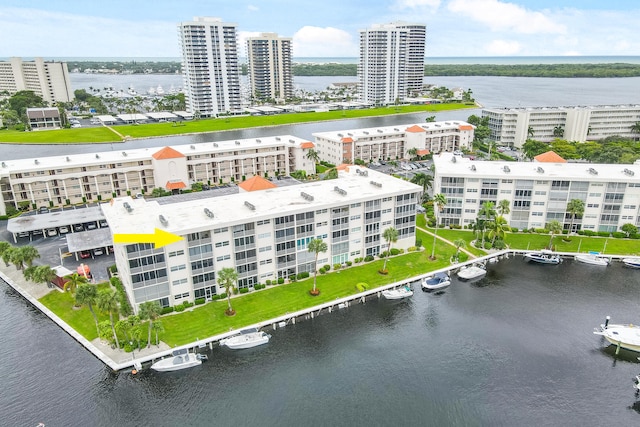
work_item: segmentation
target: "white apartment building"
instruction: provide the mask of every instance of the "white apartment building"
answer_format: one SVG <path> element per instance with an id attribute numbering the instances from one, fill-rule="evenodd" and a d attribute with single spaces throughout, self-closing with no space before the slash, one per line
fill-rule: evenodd
<path id="1" fill-rule="evenodd" d="M 393 247 L 405 249 L 415 244 L 415 222 L 416 204 L 420 201 L 421 187 L 387 175 L 356 166 L 351 166 L 340 171 L 337 179 L 170 204 L 160 204 L 156 201 L 123 197 L 101 205 L 112 234 L 151 233 L 156 228 L 184 237 L 181 241 L 156 249 L 150 244 L 118 244 L 114 246 L 119 275 L 134 306 L 149 300 L 159 301 L 162 306 L 170 306 L 199 298 L 208 298 L 225 291 L 216 282 L 217 272 L 226 267 L 235 268 L 239 275 L 238 286 L 242 289 L 265 281 L 291 277 L 301 272 L 313 272 L 315 255 L 308 251 L 308 242 L 318 237 L 328 244 L 328 252 L 319 254 L 318 265 L 340 264 L 370 255 L 374 256 L 387 249 L 387 244 L 383 237 L 384 230 L 394 226 L 400 235 Z"/>
<path id="2" fill-rule="evenodd" d="M 241 103 L 239 70 L 237 46 L 237 24 L 222 22 L 220 18 L 202 17 L 196 17 L 190 22 L 182 22 L 178 26 L 182 56 L 182 68 L 187 111 L 193 114 L 198 114 L 202 117 L 216 117 L 221 114 L 238 113 L 241 109 Z"/>
<path id="3" fill-rule="evenodd" d="M 8 91 L 11 96 L 20 91 L 32 91 L 46 102 L 50 104 L 57 102 L 70 102 L 75 98 L 71 87 L 68 70 L 66 62 L 46 61 L 42 58 L 36 58 L 32 61 L 24 61 L 18 57 L 13 57 L 6 61 L 0 61 L 0 91 Z"/>
<path id="4" fill-rule="evenodd" d="M 268 100 L 272 99 L 279 103 L 283 103 L 293 96 L 292 55 L 292 39 L 280 37 L 275 33 L 262 33 L 259 37 L 247 37 L 247 49 L 248 69 L 252 99 L 257 100 Z"/>
<path id="5" fill-rule="evenodd" d="M 422 24 L 414 24 L 403 22 L 397 22 L 388 24 L 377 24 L 368 29 L 360 30 L 360 56 L 358 70 L 358 81 L 360 101 L 379 105 L 389 105 L 410 96 L 412 92 L 420 91 L 423 87 L 426 26 Z"/>
<path id="6" fill-rule="evenodd" d="M 528 138 L 544 142 L 548 142 L 558 138 L 570 141 L 593 141 L 616 135 L 631 138 L 640 138 L 640 133 L 633 131 L 632 127 L 640 122 L 640 105 L 608 105 L 604 106 L 537 107 L 521 108 L 504 108 L 482 109 L 482 117 L 489 117 L 490 138 L 494 140 L 499 144 L 520 148 Z"/>
<path id="7" fill-rule="evenodd" d="M 210 142 L 195 144 L 82 154 L 1 161 L 0 166 L 0 215 L 6 214 L 6 206 L 11 205 L 17 208 L 25 202 L 33 207 L 49 207 L 108 200 L 120 196 L 151 193 L 155 187 L 171 191 L 189 188 L 196 182 L 212 185 L 233 182 L 241 182 L 254 176 L 272 177 L 278 174 L 288 175 L 295 170 L 303 170 L 310 174 L 315 173 L 315 163 L 306 157 L 310 148 L 314 148 L 314 143 L 295 137 L 287 135 L 254 139 Z"/>
<path id="8" fill-rule="evenodd" d="M 418 155 L 466 149 L 470 149 L 474 136 L 474 126 L 462 121 L 443 121 L 437 122 L 359 129 L 314 133 L 315 143 L 320 159 L 333 164 L 353 163 L 358 159 L 368 162 L 379 160 L 391 160 L 402 159 L 410 157 L 409 150 L 416 149 Z"/>
<path id="9" fill-rule="evenodd" d="M 618 231 L 623 224 L 630 223 L 640 227 L 640 165 L 567 163 L 476 161 L 446 153 L 434 157 L 435 170 L 434 183 L 434 193 L 443 193 L 447 198 L 447 204 L 438 218 L 441 224 L 469 225 L 477 219 L 479 209 L 486 200 L 497 204 L 504 199 L 511 201 L 511 212 L 504 216 L 510 226 L 520 229 L 543 228 L 550 220 L 558 220 L 567 230 L 572 224 L 571 216 L 566 210 L 568 202 L 574 198 L 584 201 L 585 209 L 583 217 L 573 220 L 573 230 Z"/>

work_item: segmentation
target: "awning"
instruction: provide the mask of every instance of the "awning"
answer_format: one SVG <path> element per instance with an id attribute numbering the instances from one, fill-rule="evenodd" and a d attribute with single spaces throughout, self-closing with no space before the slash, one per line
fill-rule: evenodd
<path id="1" fill-rule="evenodd" d="M 171 190 L 182 189 L 187 187 L 185 183 L 182 181 L 168 181 L 165 186 L 165 187 L 167 190 Z"/>

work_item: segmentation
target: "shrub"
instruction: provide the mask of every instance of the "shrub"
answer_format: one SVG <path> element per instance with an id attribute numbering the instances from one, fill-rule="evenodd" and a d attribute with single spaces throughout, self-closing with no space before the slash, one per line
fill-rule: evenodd
<path id="1" fill-rule="evenodd" d="M 484 245 L 484 249 L 491 249 L 492 245 L 493 244 L 489 241 L 485 241 Z"/>
<path id="2" fill-rule="evenodd" d="M 518 228 L 516 227 L 511 227 L 510 230 L 512 233 L 516 233 L 518 232 Z"/>
<path id="3" fill-rule="evenodd" d="M 178 312 L 182 312 L 184 311 L 186 307 L 184 305 L 180 304 L 181 305 L 176 305 L 175 307 L 175 311 Z"/>
<path id="4" fill-rule="evenodd" d="M 626 233 L 622 232 L 613 232 L 612 235 L 615 238 L 626 238 Z"/>
<path id="5" fill-rule="evenodd" d="M 194 302 L 195 304 L 196 305 L 201 305 L 205 303 L 206 301 L 206 299 L 204 298 L 197 298 L 197 300 L 196 298 Z"/>
<path id="6" fill-rule="evenodd" d="M 407 251 L 409 252 L 413 252 L 417 250 L 417 247 L 416 246 L 412 246 L 408 248 Z"/>
<path id="7" fill-rule="evenodd" d="M 326 274 L 327 270 L 323 267 L 321 268 L 317 271 L 321 274 Z"/>
<path id="8" fill-rule="evenodd" d="M 563 235 L 568 235 L 568 231 L 570 230 L 567 230 L 563 229 L 562 232 Z"/>
<path id="9" fill-rule="evenodd" d="M 611 232 L 602 231 L 596 232 L 597 236 L 602 237 L 609 237 L 610 233 Z"/>
<path id="10" fill-rule="evenodd" d="M 261 284 L 259 283 L 254 285 L 254 289 L 257 290 L 263 289 L 267 286 L 265 284 Z"/>
<path id="11" fill-rule="evenodd" d="M 383 258 L 387 257 L 388 256 L 388 252 L 386 251 L 384 251 L 379 254 L 378 253 L 378 257 L 382 259 Z"/>
<path id="12" fill-rule="evenodd" d="M 420 248 L 422 245 L 422 239 L 417 238 L 415 241 L 415 246 L 416 248 Z"/>
<path id="13" fill-rule="evenodd" d="M 389 251 L 392 256 L 393 256 L 397 255 L 401 253 L 400 249 L 394 248 L 393 248 Z"/>
<path id="14" fill-rule="evenodd" d="M 365 262 L 370 262 L 374 260 L 374 257 L 371 255 L 367 255 L 364 259 Z"/>
<path id="15" fill-rule="evenodd" d="M 549 231 L 543 228 L 537 228 L 534 230 L 536 233 L 543 234 L 547 234 L 548 232 Z"/>
<path id="16" fill-rule="evenodd" d="M 267 286 L 271 285 L 272 283 L 270 279 L 267 279 L 266 282 L 265 282 Z"/>
<path id="17" fill-rule="evenodd" d="M 334 270 L 338 270 L 340 269 L 342 265 L 339 263 L 337 263 L 333 265 Z"/>
<path id="18" fill-rule="evenodd" d="M 241 288 L 239 291 L 240 294 L 245 294 L 249 292 L 249 289 L 247 288 Z"/>
<path id="19" fill-rule="evenodd" d="M 506 244 L 503 239 L 498 239 L 494 241 L 493 248 L 500 250 L 504 249 L 506 248 Z"/>
<path id="20" fill-rule="evenodd" d="M 225 292 L 221 294 L 220 294 L 218 298 L 219 299 L 223 299 L 227 298 L 227 293 Z"/>
<path id="21" fill-rule="evenodd" d="M 584 230 L 584 235 L 590 237 L 594 236 L 596 233 L 594 231 L 590 230 Z"/>
<path id="22" fill-rule="evenodd" d="M 352 264 L 352 261 L 346 261 L 346 265 L 349 266 L 353 265 Z"/>
<path id="23" fill-rule="evenodd" d="M 277 279 L 277 283 L 280 284 L 284 284 L 284 278 L 281 277 Z"/>
<path id="24" fill-rule="evenodd" d="M 331 266 L 327 264 L 328 265 L 325 265 L 322 267 L 326 270 L 324 271 L 329 271 L 331 268 Z"/>
<path id="25" fill-rule="evenodd" d="M 297 274 L 296 278 L 299 280 L 306 278 L 307 278 L 311 275 L 310 274 L 309 272 L 301 272 Z"/>
<path id="26" fill-rule="evenodd" d="M 161 314 L 167 314 L 173 312 L 174 312 L 174 307 L 165 307 L 161 310 Z"/>
<path id="27" fill-rule="evenodd" d="M 368 289 L 368 285 L 366 283 L 362 282 L 356 284 L 356 289 L 360 292 L 366 291 Z"/>
<path id="28" fill-rule="evenodd" d="M 359 257 L 357 258 L 355 258 L 354 261 L 356 264 L 362 262 L 363 260 L 363 258 Z"/>
<path id="29" fill-rule="evenodd" d="M 184 301 L 183 304 L 184 307 L 187 308 L 193 307 L 195 304 L 188 301 Z"/>

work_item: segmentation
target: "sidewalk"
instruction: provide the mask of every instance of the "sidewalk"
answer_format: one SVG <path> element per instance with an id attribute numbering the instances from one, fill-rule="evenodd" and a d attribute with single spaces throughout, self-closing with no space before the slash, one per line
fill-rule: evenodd
<path id="1" fill-rule="evenodd" d="M 455 247 L 455 244 L 449 240 L 442 237 L 436 234 L 436 238 L 454 247 Z M 472 259 L 474 259 L 478 257 L 475 255 L 463 248 L 460 248 L 460 251 L 465 253 L 466 254 Z M 419 227 L 416 226 L 416 228 L 434 237 L 434 233 L 433 233 L 426 229 Z M 424 247 L 424 243 L 423 241 L 423 245 Z"/>

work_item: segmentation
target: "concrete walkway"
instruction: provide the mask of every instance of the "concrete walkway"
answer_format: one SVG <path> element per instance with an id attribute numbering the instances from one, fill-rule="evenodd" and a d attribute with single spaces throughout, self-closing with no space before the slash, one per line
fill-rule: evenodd
<path id="1" fill-rule="evenodd" d="M 436 234 L 435 233 L 436 238 L 454 247 L 455 247 L 455 244 L 449 240 L 442 237 Z M 460 248 L 460 251 L 465 253 L 466 254 L 472 259 L 478 258 L 477 257 L 477 256 L 463 248 Z M 419 227 L 415 227 L 418 229 L 434 237 L 434 233 L 426 229 Z M 423 241 L 423 245 L 424 247 L 424 243 Z"/>

